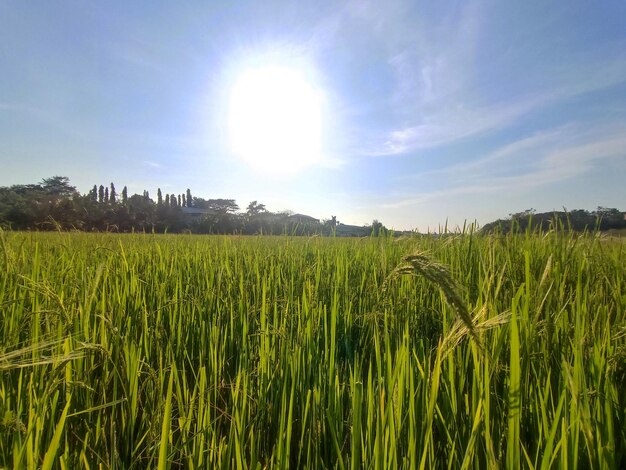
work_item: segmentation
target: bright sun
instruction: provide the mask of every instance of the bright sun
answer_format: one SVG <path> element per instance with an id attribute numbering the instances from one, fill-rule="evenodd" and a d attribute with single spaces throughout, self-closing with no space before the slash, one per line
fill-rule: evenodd
<path id="1" fill-rule="evenodd" d="M 231 90 L 229 112 L 229 131 L 232 150 L 253 167 L 273 172 L 294 172 L 319 161 L 321 157 L 322 121 L 322 93 L 309 82 L 297 69 L 281 66 L 267 66 L 246 71 L 235 82 Z"/>

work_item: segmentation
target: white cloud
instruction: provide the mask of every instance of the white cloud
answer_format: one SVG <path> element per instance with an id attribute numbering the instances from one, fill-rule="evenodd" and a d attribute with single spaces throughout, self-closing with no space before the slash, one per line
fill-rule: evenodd
<path id="1" fill-rule="evenodd" d="M 458 196 L 474 194 L 523 193 L 585 175 L 599 165 L 612 160 L 626 159 L 626 124 L 620 124 L 590 131 L 583 131 L 577 126 L 571 125 L 536 134 L 519 140 L 495 150 L 484 158 L 465 164 L 455 165 L 444 169 L 422 174 L 422 177 L 431 179 L 439 177 L 443 187 L 439 190 L 414 194 L 406 194 L 381 205 L 382 208 L 393 209 L 419 205 L 439 199 L 453 200 Z"/>
<path id="2" fill-rule="evenodd" d="M 153 161 L 146 160 L 142 161 L 143 165 L 154 169 L 159 169 L 163 168 L 163 165 Z"/>
<path id="3" fill-rule="evenodd" d="M 361 31 L 370 36 L 386 50 L 388 68 L 394 81 L 392 93 L 387 97 L 385 118 L 376 117 L 376 128 L 355 129 L 350 150 L 359 156 L 385 156 L 406 154 L 415 150 L 437 147 L 461 140 L 504 129 L 511 126 L 522 117 L 535 111 L 575 97 L 606 88 L 626 81 L 626 59 L 620 56 L 599 56 L 595 58 L 576 54 L 564 63 L 540 61 L 521 78 L 518 88 L 524 91 L 503 97 L 491 92 L 489 85 L 479 78 L 489 66 L 480 55 L 483 46 L 499 38 L 493 36 L 489 17 L 484 2 L 472 1 L 447 9 L 431 5 L 421 5 L 418 9 L 411 1 L 393 0 L 384 4 L 372 1 L 351 2 L 349 8 L 343 10 L 343 23 L 361 22 L 369 26 Z M 365 108 L 359 111 L 364 115 L 379 111 Z"/>
<path id="4" fill-rule="evenodd" d="M 369 155 L 392 155 L 403 154 L 412 150 L 434 147 L 473 136 L 508 127 L 519 118 L 537 109 L 551 105 L 557 102 L 606 88 L 626 81 L 626 60 L 601 62 L 592 67 L 595 72 L 581 79 L 578 71 L 572 70 L 562 76 L 555 88 L 528 96 L 511 98 L 508 102 L 482 105 L 464 105 L 462 96 L 456 105 L 443 99 L 437 102 L 438 110 L 415 117 L 419 122 L 414 125 L 398 128 L 388 132 L 386 140 L 377 148 L 370 149 Z M 421 102 L 427 103 L 427 99 Z"/>
<path id="5" fill-rule="evenodd" d="M 436 147 L 448 143 L 509 125 L 516 119 L 532 110 L 545 101 L 545 97 L 534 97 L 515 103 L 499 106 L 476 108 L 466 108 L 460 105 L 454 108 L 437 111 L 426 117 L 422 118 L 422 123 L 390 131 L 386 139 L 379 148 L 372 151 L 370 155 L 391 155 L 402 154 L 412 150 Z"/>

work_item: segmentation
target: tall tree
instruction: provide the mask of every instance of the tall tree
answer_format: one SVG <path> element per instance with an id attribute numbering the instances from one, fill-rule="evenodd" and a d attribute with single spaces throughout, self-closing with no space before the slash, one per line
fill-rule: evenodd
<path id="1" fill-rule="evenodd" d="M 160 188 L 158 188 L 157 191 L 157 205 L 159 206 L 163 205 L 163 200 L 162 193 Z"/>
<path id="2" fill-rule="evenodd" d="M 116 201 L 116 192 L 115 187 L 113 182 L 110 183 L 109 202 L 111 203 L 115 203 Z"/>
<path id="3" fill-rule="evenodd" d="M 107 187 L 105 187 L 104 200 L 105 203 L 108 203 L 109 201 L 109 188 Z"/>
<path id="4" fill-rule="evenodd" d="M 165 197 L 164 203 L 165 207 L 170 207 L 170 196 L 168 192 Z"/>
<path id="5" fill-rule="evenodd" d="M 171 197 L 170 203 L 170 207 L 177 207 L 177 199 L 175 195 L 173 194 L 169 197 Z"/>
<path id="6" fill-rule="evenodd" d="M 374 236 L 379 236 L 386 235 L 388 231 L 384 225 L 379 221 L 376 219 L 374 219 L 371 226 L 371 235 Z"/>
<path id="7" fill-rule="evenodd" d="M 76 192 L 76 188 L 68 183 L 70 178 L 62 176 L 54 176 L 49 178 L 44 178 L 41 183 L 44 190 L 47 194 L 56 196 L 65 197 L 73 196 Z"/>
<path id="8" fill-rule="evenodd" d="M 97 202 L 98 200 L 98 190 L 97 185 L 94 185 L 90 193 L 91 199 L 94 201 L 92 202 Z"/>
<path id="9" fill-rule="evenodd" d="M 182 206 L 180 207 L 187 207 L 186 201 L 186 197 L 185 194 L 182 194 Z"/>
<path id="10" fill-rule="evenodd" d="M 105 194 L 103 185 L 101 185 L 99 186 L 98 195 L 98 201 L 99 203 L 103 203 L 104 201 L 104 194 Z"/>
<path id="11" fill-rule="evenodd" d="M 126 205 L 128 201 L 128 193 L 127 186 L 124 186 L 122 192 L 122 201 L 124 205 Z"/>
<path id="12" fill-rule="evenodd" d="M 250 202 L 248 206 L 247 205 L 246 214 L 249 216 L 254 216 L 266 211 L 266 208 L 264 204 L 259 204 L 256 200 L 251 202 Z"/>
<path id="13" fill-rule="evenodd" d="M 182 203 L 181 196 L 180 193 L 177 197 L 177 205 L 178 207 L 182 207 Z"/>
<path id="14" fill-rule="evenodd" d="M 201 198 L 194 198 L 194 207 L 197 207 L 210 210 L 216 213 L 232 213 L 238 211 L 239 207 L 236 203 L 234 199 L 211 199 L 205 200 Z"/>
<path id="15" fill-rule="evenodd" d="M 193 203 L 193 200 L 190 189 L 188 187 L 186 191 L 187 207 L 191 208 Z"/>

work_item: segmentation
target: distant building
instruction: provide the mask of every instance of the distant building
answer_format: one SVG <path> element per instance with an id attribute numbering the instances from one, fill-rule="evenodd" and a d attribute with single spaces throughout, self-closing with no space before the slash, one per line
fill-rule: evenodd
<path id="1" fill-rule="evenodd" d="M 310 216 L 302 214 L 294 214 L 290 216 L 289 215 L 289 220 L 297 223 L 306 224 L 319 224 L 320 220 Z"/>
<path id="2" fill-rule="evenodd" d="M 335 236 L 342 237 L 359 237 L 370 236 L 372 230 L 371 227 L 365 226 L 360 226 L 350 225 L 339 223 L 335 230 Z"/>
<path id="3" fill-rule="evenodd" d="M 205 215 L 213 214 L 214 212 L 213 210 L 200 208 L 188 207 L 182 207 L 181 210 L 183 214 L 187 217 L 192 218 L 197 218 L 202 216 Z"/>

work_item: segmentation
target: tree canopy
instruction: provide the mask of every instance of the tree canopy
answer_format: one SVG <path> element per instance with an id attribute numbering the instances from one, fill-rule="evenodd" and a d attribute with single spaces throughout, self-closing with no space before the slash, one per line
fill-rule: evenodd
<path id="1" fill-rule="evenodd" d="M 35 184 L 0 187 L 0 228 L 20 230 L 69 230 L 129 232 L 133 231 L 166 232 L 174 233 L 181 232 L 225 234 L 229 233 L 250 234 L 274 234 L 309 235 L 316 234 L 344 236 L 365 236 L 387 232 L 378 221 L 374 226 L 341 226 L 342 230 L 337 230 L 336 217 L 331 218 L 335 223 L 322 222 L 312 217 L 287 211 L 269 212 L 265 205 L 256 201 L 250 202 L 243 213 L 234 199 L 219 198 L 211 199 L 193 197 L 190 190 L 165 195 L 158 189 L 156 202 L 151 199 L 148 192 L 130 195 L 125 185 L 119 198 L 114 183 L 94 185 L 87 194 L 81 194 L 70 183 L 69 178 L 62 176 L 53 176 Z"/>
<path id="2" fill-rule="evenodd" d="M 485 225 L 482 229 L 482 233 L 490 233 L 498 231 L 503 233 L 507 233 L 515 229 L 524 231 L 529 228 L 539 230 L 548 230 L 552 228 L 560 228 L 574 231 L 615 230 L 626 228 L 625 214 L 616 208 L 599 207 L 594 211 L 590 211 L 579 209 L 568 211 L 560 211 L 537 213 L 533 208 L 517 213 L 509 214 L 509 219 L 500 219 Z"/>

